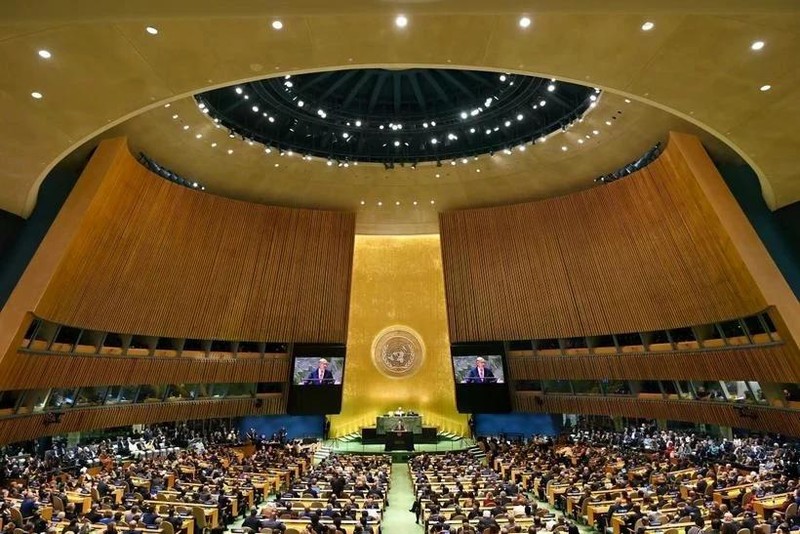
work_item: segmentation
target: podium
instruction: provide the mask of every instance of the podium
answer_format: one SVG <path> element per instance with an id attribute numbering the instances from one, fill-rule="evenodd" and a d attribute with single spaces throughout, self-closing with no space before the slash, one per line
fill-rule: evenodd
<path id="1" fill-rule="evenodd" d="M 407 431 L 393 431 L 385 433 L 385 451 L 401 450 L 414 451 L 414 433 L 406 430 Z"/>
<path id="2" fill-rule="evenodd" d="M 418 415 L 403 415 L 399 416 L 393 415 L 385 415 L 376 417 L 376 431 L 378 435 L 383 435 L 391 432 L 399 425 L 412 432 L 415 434 L 422 434 L 422 417 Z"/>

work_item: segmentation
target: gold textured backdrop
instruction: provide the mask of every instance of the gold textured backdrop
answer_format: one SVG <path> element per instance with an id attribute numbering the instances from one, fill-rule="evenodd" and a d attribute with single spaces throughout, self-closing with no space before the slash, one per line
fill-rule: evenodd
<path id="1" fill-rule="evenodd" d="M 376 416 L 399 406 L 422 413 L 424 426 L 436 426 L 443 431 L 465 434 L 467 417 L 457 413 L 450 357 L 440 241 L 438 235 L 412 236 L 371 236 L 357 235 L 355 242 L 342 413 L 331 418 L 331 435 L 335 437 L 358 431 L 365 426 L 374 426 Z M 425 358 L 419 371 L 407 378 L 390 378 L 378 371 L 372 361 L 371 351 L 374 338 L 384 329 L 394 325 L 408 326 L 419 335 L 425 348 Z"/>

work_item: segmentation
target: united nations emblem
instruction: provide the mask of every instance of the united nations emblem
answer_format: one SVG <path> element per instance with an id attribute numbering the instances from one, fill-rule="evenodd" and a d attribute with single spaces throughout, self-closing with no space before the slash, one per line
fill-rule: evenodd
<path id="1" fill-rule="evenodd" d="M 424 347 L 418 334 L 408 327 L 396 325 L 385 329 L 377 335 L 373 342 L 372 353 L 373 363 L 382 374 L 394 378 L 405 378 L 414 375 L 420 368 L 424 358 Z"/>

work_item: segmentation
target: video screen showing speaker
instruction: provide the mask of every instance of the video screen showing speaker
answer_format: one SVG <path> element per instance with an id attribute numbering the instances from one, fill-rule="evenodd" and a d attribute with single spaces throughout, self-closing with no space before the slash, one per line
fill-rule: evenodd
<path id="1" fill-rule="evenodd" d="M 344 378 L 346 346 L 340 345 L 306 344 L 295 344 L 292 351 L 293 357 L 287 413 L 300 415 L 323 414 L 335 414 L 341 412 L 342 396 L 342 386 Z"/>
<path id="2" fill-rule="evenodd" d="M 309 357 L 295 357 L 294 361 L 293 378 L 292 383 L 295 385 L 314 386 L 325 385 L 341 385 L 344 371 L 344 357 L 333 357 L 327 358 L 315 356 Z"/>
<path id="3" fill-rule="evenodd" d="M 455 344 L 451 346 L 452 362 L 456 393 L 456 400 L 458 411 L 462 413 L 505 413 L 511 410 L 510 396 L 506 377 L 505 354 L 502 342 L 487 342 L 485 343 L 471 343 Z"/>

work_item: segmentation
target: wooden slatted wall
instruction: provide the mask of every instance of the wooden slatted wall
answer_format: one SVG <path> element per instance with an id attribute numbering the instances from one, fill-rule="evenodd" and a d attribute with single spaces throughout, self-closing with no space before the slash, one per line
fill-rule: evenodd
<path id="1" fill-rule="evenodd" d="M 289 378 L 289 355 L 253 359 L 173 357 L 169 358 L 63 355 L 47 355 L 19 353 L 0 375 L 0 390 L 23 389 L 93 385 L 161 384 L 180 383 L 199 384 L 222 383 L 284 382 Z"/>
<path id="2" fill-rule="evenodd" d="M 139 404 L 99 408 L 71 409 L 64 412 L 59 423 L 45 425 L 43 414 L 0 419 L 0 444 L 32 439 L 42 436 L 63 434 L 71 432 L 101 428 L 186 420 L 274 414 L 284 413 L 286 408 L 283 394 L 262 395 L 257 399 L 244 399 L 185 401 L 168 403 Z M 257 400 L 261 401 L 260 407 L 256 405 Z"/>
<path id="3" fill-rule="evenodd" d="M 510 375 L 516 380 L 595 380 L 602 379 L 625 380 L 754 380 L 772 383 L 791 382 L 800 382 L 800 360 L 793 356 L 786 344 L 773 346 L 731 349 L 676 352 L 660 354 L 656 353 L 629 353 L 617 355 L 606 354 L 551 356 L 509 356 L 508 361 Z"/>
<path id="4" fill-rule="evenodd" d="M 738 406 L 731 403 L 643 399 L 614 397 L 555 395 L 542 396 L 529 392 L 518 392 L 513 396 L 515 410 L 527 412 L 585 414 L 686 421 L 713 424 L 737 428 L 749 428 L 757 431 L 778 433 L 783 435 L 800 436 L 800 421 L 795 410 L 750 406 Z"/>
<path id="5" fill-rule="evenodd" d="M 355 227 L 354 213 L 271 207 L 224 198 L 185 188 L 156 176 L 139 164 L 126 150 L 124 157 L 117 157 L 99 190 L 35 312 L 39 316 L 60 323 L 98 330 L 176 337 L 258 341 L 296 341 L 345 343 Z"/>
<path id="6" fill-rule="evenodd" d="M 687 166 L 680 164 L 681 152 L 668 147 L 654 163 L 622 180 L 563 197 L 510 206 L 464 210 L 440 214 L 440 225 L 450 337 L 453 342 L 564 337 L 651 330 L 691 325 L 744 316 L 763 310 L 767 304 Z"/>

